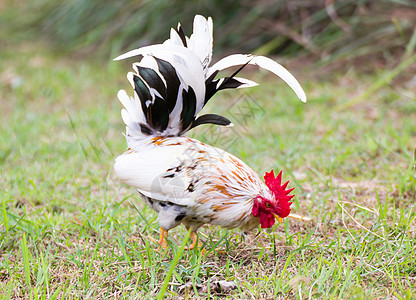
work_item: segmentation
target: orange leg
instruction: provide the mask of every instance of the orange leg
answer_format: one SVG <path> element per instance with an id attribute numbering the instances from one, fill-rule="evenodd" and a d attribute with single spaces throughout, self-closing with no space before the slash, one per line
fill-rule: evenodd
<path id="1" fill-rule="evenodd" d="M 192 241 L 192 245 L 186 248 L 189 250 L 191 250 L 195 248 L 195 246 L 200 247 L 201 245 L 201 243 L 198 243 L 197 245 L 198 236 L 196 232 L 192 231 L 190 236 Z"/>
<path id="2" fill-rule="evenodd" d="M 164 249 L 168 247 L 168 244 L 166 239 L 168 234 L 168 231 L 164 230 L 165 229 L 160 228 L 160 236 L 159 243 L 160 247 Z"/>
<path id="3" fill-rule="evenodd" d="M 192 244 L 188 247 L 185 248 L 185 250 L 192 250 L 196 247 L 201 247 L 202 245 L 199 241 L 197 244 L 198 238 L 198 236 L 196 231 L 191 231 L 190 237 L 192 241 Z M 189 227 L 185 226 L 186 229 L 189 230 Z"/>

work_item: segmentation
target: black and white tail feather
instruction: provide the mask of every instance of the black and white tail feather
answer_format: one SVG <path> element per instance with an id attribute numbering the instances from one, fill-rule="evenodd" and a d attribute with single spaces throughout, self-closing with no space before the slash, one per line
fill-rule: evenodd
<path id="1" fill-rule="evenodd" d="M 294 91 L 301 101 L 306 102 L 306 95 L 297 80 L 283 67 L 271 59 L 261 56 L 238 54 L 227 56 L 211 66 L 213 42 L 213 26 L 212 19 L 197 15 L 194 17 L 193 33 L 188 39 L 179 23 L 177 30 L 171 29 L 170 38 L 162 44 L 148 46 L 133 50 L 119 56 L 113 60 L 120 60 L 136 56 L 141 56 L 140 61 L 133 64 L 134 72 L 129 72 L 127 77 L 134 89 L 134 98 L 129 97 L 124 90 L 119 90 L 118 97 L 125 109 L 122 110 L 122 118 L 126 125 L 126 136 L 129 148 L 140 141 L 149 137 L 160 136 L 179 136 L 199 125 L 209 123 L 225 126 L 232 124 L 227 118 L 213 114 L 206 114 L 198 117 L 198 114 L 214 94 L 220 90 L 234 88 L 254 87 L 257 83 L 243 78 L 239 78 L 235 75 L 247 65 L 256 65 L 273 73 L 283 79 Z M 229 77 L 215 79 L 219 71 L 234 66 L 242 66 Z"/>

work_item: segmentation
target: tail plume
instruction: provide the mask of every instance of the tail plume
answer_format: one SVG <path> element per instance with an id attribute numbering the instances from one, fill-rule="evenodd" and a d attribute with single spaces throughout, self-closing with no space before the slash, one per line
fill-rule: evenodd
<path id="1" fill-rule="evenodd" d="M 306 95 L 297 80 L 283 67 L 271 59 L 261 56 L 238 54 L 227 56 L 211 66 L 213 41 L 213 26 L 212 19 L 197 15 L 194 20 L 193 33 L 188 39 L 179 23 L 177 30 L 171 29 L 170 38 L 163 43 L 144 47 L 130 51 L 113 59 L 118 60 L 139 56 L 138 62 L 133 63 L 133 72 L 128 72 L 127 77 L 134 90 L 134 97 L 129 97 L 124 90 L 119 91 L 118 97 L 124 107 L 122 111 L 122 118 L 126 125 L 126 135 L 128 144 L 152 136 L 178 136 L 199 125 L 209 123 L 224 126 L 231 125 L 230 121 L 225 117 L 213 114 L 207 114 L 198 117 L 198 114 L 215 93 L 224 89 L 251 87 L 257 85 L 254 81 L 235 77 L 244 67 L 250 64 L 267 70 L 282 78 L 294 91 L 302 102 L 306 102 Z M 219 71 L 234 66 L 242 66 L 229 77 L 217 78 Z"/>

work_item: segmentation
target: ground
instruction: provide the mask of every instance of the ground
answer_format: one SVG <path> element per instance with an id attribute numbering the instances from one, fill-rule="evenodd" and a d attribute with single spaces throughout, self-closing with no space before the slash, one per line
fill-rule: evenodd
<path id="1" fill-rule="evenodd" d="M 119 88 L 130 89 L 124 75 L 131 67 L 126 63 L 61 57 L 41 45 L 22 45 L 0 51 L 0 107 L 1 111 L 0 138 L 0 292 L 5 298 L 66 299 L 143 298 L 196 298 L 294 299 L 313 298 L 387 298 L 410 299 L 416 294 L 416 220 L 414 153 L 416 146 L 416 89 L 413 81 L 405 76 L 389 83 L 382 81 L 387 71 L 380 69 L 364 75 L 353 67 L 318 75 L 321 68 L 312 61 L 301 67 L 298 63 L 288 62 L 309 96 L 306 105 L 297 100 L 289 88 L 265 72 L 255 74 L 248 70 L 247 76 L 261 83 L 259 87 L 244 91 L 219 93 L 207 107 L 207 111 L 221 113 L 236 125 L 231 129 L 203 126 L 190 135 L 205 142 L 227 150 L 243 160 L 262 176 L 266 171 L 282 169 L 284 178 L 290 181 L 296 195 L 291 211 L 313 218 L 308 224 L 291 219 L 266 230 L 257 229 L 249 233 L 206 226 L 200 230 L 200 238 L 205 250 L 184 251 L 186 231 L 179 227 L 170 231 L 168 251 L 158 251 L 151 238 L 158 239 L 157 215 L 143 205 L 135 191 L 117 181 L 112 170 L 114 158 L 126 149 L 120 112 L 121 105 L 115 97 Z M 222 292 L 211 283 L 219 280 L 234 282 L 236 289 Z"/>

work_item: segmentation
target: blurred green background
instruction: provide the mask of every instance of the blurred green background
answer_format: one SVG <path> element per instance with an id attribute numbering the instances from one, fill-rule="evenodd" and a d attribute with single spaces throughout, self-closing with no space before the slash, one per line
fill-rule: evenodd
<path id="1" fill-rule="evenodd" d="M 376 61 L 380 63 L 398 63 L 404 51 L 408 55 L 414 51 L 416 43 L 415 27 L 416 17 L 416 2 L 411 0 L 325 0 L 313 1 L 301 0 L 281 1 L 261 0 L 257 1 L 205 0 L 192 2 L 181 0 L 170 1 L 164 0 L 157 1 L 145 0 L 139 1 L 123 0 L 119 1 L 103 0 L 65 0 L 61 1 L 47 0 L 13 1 L 5 0 L 0 15 L 1 38 L 6 45 L 29 41 L 42 40 L 64 55 L 78 53 L 91 56 L 117 54 L 124 50 L 159 42 L 167 38 L 167 28 L 176 26 L 177 22 L 181 21 L 189 36 L 191 32 L 193 16 L 197 13 L 207 16 L 212 16 L 214 20 L 215 44 L 216 55 L 237 50 L 241 52 L 256 53 L 266 55 L 275 54 L 293 57 L 308 56 L 325 63 L 355 60 Z"/>

